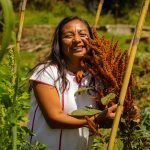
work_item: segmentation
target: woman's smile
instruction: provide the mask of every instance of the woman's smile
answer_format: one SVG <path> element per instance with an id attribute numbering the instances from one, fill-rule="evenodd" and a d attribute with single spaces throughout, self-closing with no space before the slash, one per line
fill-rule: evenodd
<path id="1" fill-rule="evenodd" d="M 85 46 L 75 46 L 74 45 L 73 50 L 75 50 L 75 52 L 82 51 L 84 47 L 85 49 Z"/>

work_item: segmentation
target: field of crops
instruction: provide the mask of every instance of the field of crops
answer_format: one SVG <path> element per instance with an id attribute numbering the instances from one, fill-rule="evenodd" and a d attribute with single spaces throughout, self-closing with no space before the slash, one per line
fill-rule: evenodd
<path id="1" fill-rule="evenodd" d="M 87 11 L 80 6 L 79 4 L 77 10 L 73 4 L 69 2 L 71 9 L 69 9 L 63 2 L 58 4 L 51 14 L 44 10 L 38 11 L 33 8 L 33 3 L 27 11 L 25 5 L 24 5 L 26 1 L 22 1 L 22 11 L 20 11 L 20 20 L 18 16 L 18 11 L 12 9 L 18 5 L 17 1 L 12 4 L 10 0 L 0 0 L 0 150 L 23 150 L 23 145 L 28 142 L 24 139 L 26 135 L 32 135 L 32 133 L 26 126 L 28 121 L 27 117 L 30 106 L 30 94 L 27 74 L 31 68 L 49 52 L 52 34 L 54 31 L 56 25 L 63 17 L 73 13 L 71 10 L 76 11 L 77 16 L 83 10 L 83 18 L 87 19 L 92 25 L 94 21 L 95 15 L 91 14 L 87 15 Z M 150 31 L 147 17 L 145 20 L 147 27 L 142 33 L 141 38 L 137 46 L 137 50 L 132 70 L 132 73 L 134 81 L 134 85 L 131 90 L 135 105 L 139 107 L 140 111 L 140 119 L 134 120 L 121 118 L 120 122 L 120 126 L 117 133 L 114 150 L 150 150 L 150 42 Z M 118 42 L 118 47 L 124 51 L 129 49 L 131 40 L 133 36 L 133 31 L 129 34 L 114 34 L 105 29 L 100 28 L 97 30 L 100 37 L 103 36 L 111 41 L 112 37 Z M 109 142 L 111 128 L 99 128 L 100 136 L 93 135 L 94 141 L 92 148 L 92 150 L 106 150 Z M 104 27 L 108 24 L 114 23 L 117 20 L 112 19 L 112 15 L 109 14 L 100 16 L 100 20 Z M 35 145 L 28 143 L 30 145 L 30 149 L 39 150 L 45 150 L 45 145 L 38 143 Z M 60 7 L 64 7 L 64 16 L 62 16 L 62 12 L 57 11 Z M 132 19 L 134 25 L 138 20 L 138 15 Z M 124 19 L 118 18 L 122 21 L 118 23 L 125 23 Z M 24 14 L 25 16 L 25 23 L 23 22 Z M 26 15 L 24 13 L 26 10 Z M 39 1 L 40 5 L 41 1 Z M 149 17 L 149 10 L 148 15 Z"/>

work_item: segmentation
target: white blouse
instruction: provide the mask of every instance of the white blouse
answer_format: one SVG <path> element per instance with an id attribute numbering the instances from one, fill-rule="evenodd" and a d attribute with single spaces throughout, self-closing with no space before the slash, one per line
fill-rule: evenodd
<path id="1" fill-rule="evenodd" d="M 89 130 L 85 127 L 74 129 L 52 129 L 47 123 L 37 103 L 33 90 L 32 89 L 31 102 L 31 107 L 29 115 L 29 120 L 28 127 L 32 130 L 35 135 L 31 137 L 29 137 L 29 141 L 33 143 L 37 142 L 38 141 L 43 144 L 47 144 L 47 150 L 84 150 L 88 149 Z M 39 70 L 43 69 L 44 65 L 40 65 L 34 72 L 30 78 L 31 84 L 32 86 L 32 82 L 35 81 L 50 85 L 55 86 L 58 92 L 59 96 L 60 102 L 64 111 L 64 113 L 69 113 L 79 108 L 83 108 L 85 106 L 95 107 L 96 103 L 91 99 L 89 94 L 87 92 L 83 92 L 79 95 L 75 95 L 75 92 L 78 90 L 79 86 L 87 86 L 89 85 L 89 81 L 91 77 L 90 74 L 86 74 L 82 80 L 81 81 L 80 85 L 77 83 L 75 75 L 71 72 L 67 72 L 66 77 L 69 81 L 69 85 L 63 93 L 61 89 L 62 85 L 61 79 L 55 83 L 54 81 L 58 78 L 58 70 L 56 66 L 52 66 L 52 65 L 41 71 Z"/>

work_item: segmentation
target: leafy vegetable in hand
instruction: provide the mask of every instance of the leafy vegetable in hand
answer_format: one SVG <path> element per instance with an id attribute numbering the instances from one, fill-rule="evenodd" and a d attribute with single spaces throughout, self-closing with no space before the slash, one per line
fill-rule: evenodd
<path id="1" fill-rule="evenodd" d="M 80 116 L 78 117 L 86 116 L 90 116 L 100 113 L 101 111 L 97 109 L 89 107 L 83 107 L 85 108 L 80 108 L 74 111 L 69 114 L 71 116 L 77 116 L 75 117 Z"/>

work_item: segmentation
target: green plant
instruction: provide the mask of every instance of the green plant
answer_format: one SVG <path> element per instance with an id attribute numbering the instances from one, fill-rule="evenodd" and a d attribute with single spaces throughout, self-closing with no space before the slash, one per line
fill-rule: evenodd
<path id="1" fill-rule="evenodd" d="M 5 53 L 7 53 L 8 50 L 7 47 L 11 39 L 12 32 L 14 27 L 14 16 L 12 4 L 10 0 L 0 0 L 0 3 L 2 7 L 3 13 L 4 22 L 3 27 L 3 35 L 0 51 L 0 61 L 1 61 Z"/>
<path id="2" fill-rule="evenodd" d="M 25 127 L 20 126 L 21 122 L 26 122 L 25 115 L 26 111 L 29 109 L 29 105 L 27 101 L 28 98 L 29 100 L 29 94 L 25 91 L 23 90 L 26 79 L 22 80 L 18 86 L 18 90 L 16 90 L 16 84 L 13 82 L 14 78 L 14 73 L 13 68 L 14 70 L 14 64 L 15 60 L 13 49 L 9 50 L 9 56 L 7 56 L 8 60 L 8 62 L 4 64 L 1 65 L 0 70 L 0 74 L 2 78 L 1 77 L 0 84 L 0 94 L 1 92 L 0 99 L 0 108 L 1 106 L 0 113 L 0 118 L 1 122 L 0 129 L 0 134 L 1 140 L 0 149 L 11 149 L 12 145 L 13 142 L 17 142 L 17 145 L 23 146 L 20 144 L 23 144 L 25 141 L 24 137 L 26 132 L 25 131 Z M 18 130 L 22 130 L 23 131 L 20 135 L 20 139 L 17 140 L 17 137 L 12 137 L 15 135 L 14 132 L 17 133 L 16 126 Z M 18 141 L 13 141 L 12 139 L 16 140 Z M 21 78 L 18 79 L 21 80 Z"/>
<path id="3" fill-rule="evenodd" d="M 27 143 L 28 142 L 24 139 L 26 135 L 30 135 L 32 134 L 30 130 L 25 126 L 27 122 L 26 115 L 25 115 L 27 111 L 29 108 L 29 104 L 27 100 L 29 99 L 29 95 L 27 91 L 24 91 L 24 86 L 26 83 L 26 78 L 22 78 L 20 75 L 20 67 L 19 44 L 20 39 L 17 39 L 17 43 L 16 40 L 16 36 L 14 32 L 12 30 L 12 26 L 13 18 L 10 18 L 13 14 L 11 2 L 8 0 L 5 1 L 1 0 L 3 11 L 4 9 L 4 31 L 3 36 L 2 47 L 0 55 L 0 59 L 1 63 L 0 68 L 0 77 L 1 75 L 0 82 L 0 123 L 0 136 L 1 140 L 0 145 L 0 149 L 6 150 L 9 149 L 17 150 L 18 149 L 23 149 L 23 145 Z M 12 41 L 15 46 L 11 49 L 7 48 L 7 47 L 9 43 L 11 39 Z M 44 147 L 37 143 L 36 148 L 39 149 Z M 4 59 L 8 61 L 2 61 L 2 59 L 6 53 L 7 52 L 9 52 L 7 56 L 6 54 Z M 21 33 L 19 30 L 19 37 L 21 37 Z M 30 147 L 32 147 L 31 143 L 30 145 L 29 143 Z"/>

